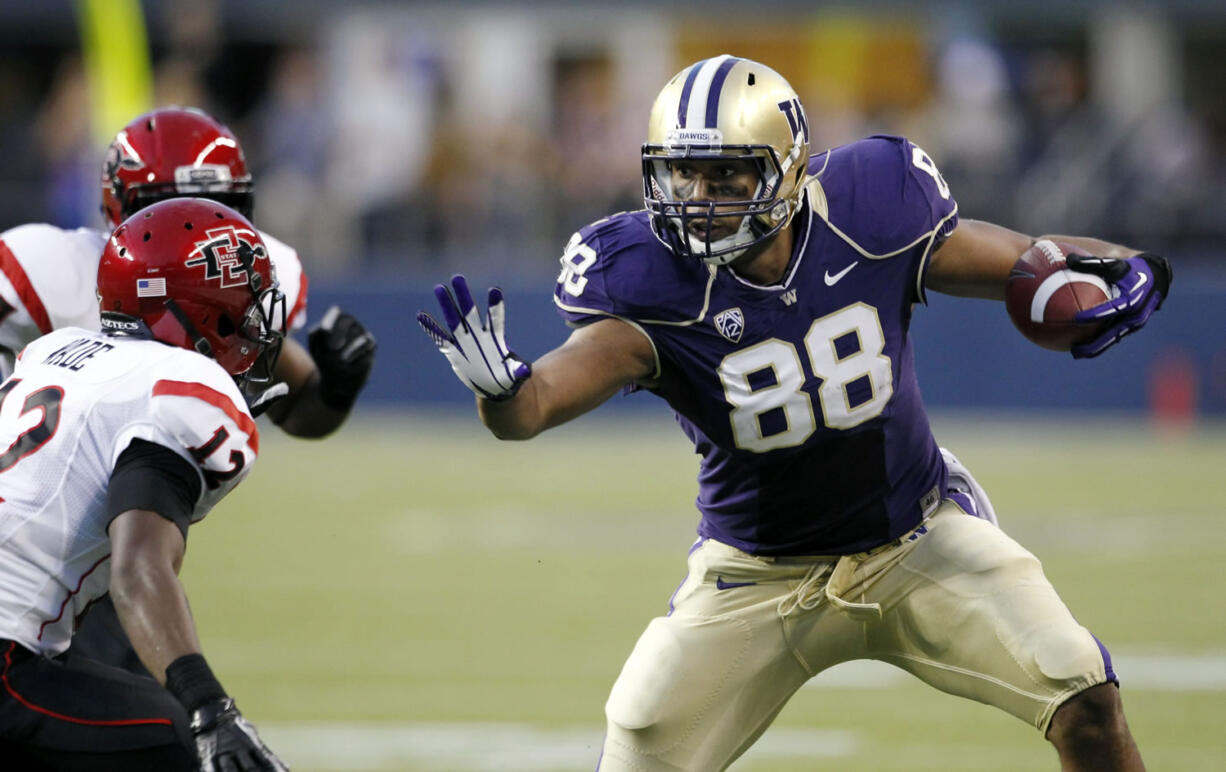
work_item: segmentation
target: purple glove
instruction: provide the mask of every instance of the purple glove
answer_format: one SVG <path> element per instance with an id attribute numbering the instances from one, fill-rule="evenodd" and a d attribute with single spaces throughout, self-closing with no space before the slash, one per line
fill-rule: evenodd
<path id="1" fill-rule="evenodd" d="M 510 398 L 531 374 L 531 366 L 508 349 L 504 336 L 505 314 L 502 290 L 492 287 L 488 293 L 488 320 L 483 320 L 463 276 L 457 274 L 451 279 L 452 291 L 443 285 L 436 285 L 434 292 L 442 310 L 446 329 L 424 311 L 417 314 L 419 324 L 447 359 L 462 382 L 481 397 L 495 401 Z"/>
<path id="2" fill-rule="evenodd" d="M 1112 299 L 1077 314 L 1074 321 L 1079 324 L 1104 324 L 1103 331 L 1090 341 L 1073 346 L 1071 352 L 1075 359 L 1096 357 L 1128 335 L 1142 328 L 1153 313 L 1160 308 L 1168 292 L 1173 276 L 1169 261 L 1152 253 L 1143 253 L 1126 259 L 1097 257 L 1071 254 L 1066 258 L 1069 268 L 1075 271 L 1097 275 L 1104 279 L 1112 289 Z"/>

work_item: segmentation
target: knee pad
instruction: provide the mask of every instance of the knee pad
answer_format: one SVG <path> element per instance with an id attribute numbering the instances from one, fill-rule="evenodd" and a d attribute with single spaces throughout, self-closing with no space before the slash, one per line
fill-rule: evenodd
<path id="1" fill-rule="evenodd" d="M 1085 627 L 1072 625 L 1061 625 L 1047 628 L 1037 634 L 1034 643 L 1034 653 L 1035 663 L 1044 676 L 1055 681 L 1101 682 L 1106 679 L 1103 656 L 1096 640 Z"/>
<path id="2" fill-rule="evenodd" d="M 667 618 L 655 618 L 640 637 L 611 690 L 605 708 L 606 717 L 611 723 L 628 730 L 641 730 L 656 722 L 667 699 L 681 677 L 683 661 L 681 645 L 668 625 Z"/>

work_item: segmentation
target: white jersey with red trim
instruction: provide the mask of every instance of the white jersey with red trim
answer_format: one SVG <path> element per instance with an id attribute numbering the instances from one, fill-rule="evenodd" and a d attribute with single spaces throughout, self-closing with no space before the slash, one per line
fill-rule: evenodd
<path id="1" fill-rule="evenodd" d="M 29 224 L 13 228 L 0 234 L 0 349 L 0 380 L 11 372 L 15 355 L 29 342 L 55 329 L 71 326 L 98 330 L 99 316 L 96 283 L 98 262 L 108 236 L 104 232 L 87 228 L 68 230 L 45 224 Z"/>
<path id="2" fill-rule="evenodd" d="M 77 327 L 94 330 L 100 327 L 96 288 L 97 266 L 108 236 L 106 232 L 88 228 L 69 230 L 46 224 L 26 224 L 0 233 L 0 381 L 11 373 L 15 356 L 26 344 L 54 329 Z M 295 248 L 261 231 L 282 292 L 286 295 L 287 331 L 297 330 L 305 326 L 308 279 Z"/>
<path id="3" fill-rule="evenodd" d="M 77 621 L 91 602 L 108 592 L 111 549 L 107 533 L 105 503 L 110 476 L 121 453 L 137 438 L 165 446 L 192 464 L 199 472 L 203 490 L 191 517 L 196 523 L 247 475 L 258 454 L 258 430 L 233 379 L 212 359 L 155 341 L 116 337 L 79 328 L 66 328 L 42 337 L 24 348 L 12 377 L 0 385 L 0 638 L 12 639 L 31 650 L 53 656 L 67 649 Z"/>

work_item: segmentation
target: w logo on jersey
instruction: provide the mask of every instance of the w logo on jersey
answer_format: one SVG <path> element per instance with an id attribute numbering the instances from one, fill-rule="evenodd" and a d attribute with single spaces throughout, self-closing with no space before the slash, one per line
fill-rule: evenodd
<path id="1" fill-rule="evenodd" d="M 793 305 L 797 299 L 797 289 L 791 289 L 782 293 L 780 297 L 783 303 L 787 306 Z"/>
<path id="2" fill-rule="evenodd" d="M 744 330 L 744 320 L 743 313 L 737 306 L 721 312 L 714 317 L 713 324 L 723 337 L 733 343 L 738 343 Z"/>
<path id="3" fill-rule="evenodd" d="M 802 106 L 797 98 L 786 101 L 779 102 L 777 106 L 786 115 L 794 142 L 799 140 L 801 133 L 806 144 L 810 140 L 808 123 Z"/>
<path id="4" fill-rule="evenodd" d="M 206 231 L 206 241 L 196 242 L 195 248 L 183 265 L 188 266 L 204 265 L 206 279 L 220 279 L 222 288 L 242 285 L 248 283 L 247 270 L 242 254 L 244 250 L 251 256 L 247 259 L 253 262 L 260 259 L 267 259 L 267 254 L 250 231 L 238 231 L 233 225 Z"/>

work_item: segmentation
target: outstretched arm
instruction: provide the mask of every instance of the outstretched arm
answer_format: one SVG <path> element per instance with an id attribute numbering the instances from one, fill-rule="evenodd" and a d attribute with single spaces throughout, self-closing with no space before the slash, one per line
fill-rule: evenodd
<path id="1" fill-rule="evenodd" d="M 477 307 L 463 276 L 453 276 L 450 289 L 440 284 L 434 290 L 442 311 L 443 323 L 422 312 L 416 319 L 451 365 L 458 378 L 478 396 L 478 410 L 484 424 L 500 439 L 528 439 L 549 428 L 564 423 L 598 406 L 626 385 L 654 377 L 657 366 L 655 351 L 647 335 L 627 322 L 612 318 L 599 320 L 575 330 L 567 341 L 532 364 L 524 363 L 507 345 L 504 332 L 505 310 L 502 292 L 497 288 L 489 289 L 487 314 Z"/>
<path id="2" fill-rule="evenodd" d="M 532 366 L 532 374 L 512 398 L 502 401 L 478 399 L 478 410 L 484 424 L 500 439 L 528 439 L 545 430 L 566 422 L 599 406 L 628 384 L 650 378 L 656 368 L 654 349 L 645 334 L 623 321 L 609 318 L 576 329 L 564 344 L 541 357 Z"/>

